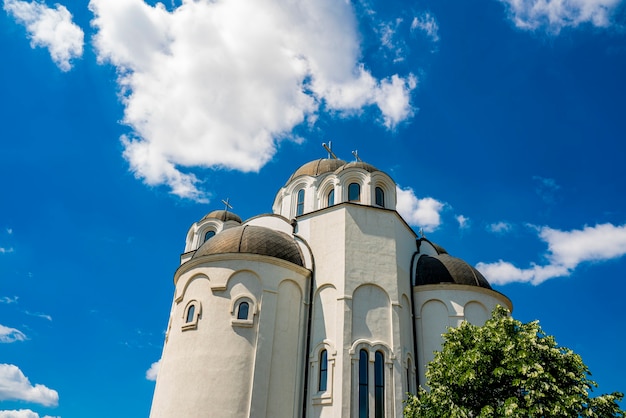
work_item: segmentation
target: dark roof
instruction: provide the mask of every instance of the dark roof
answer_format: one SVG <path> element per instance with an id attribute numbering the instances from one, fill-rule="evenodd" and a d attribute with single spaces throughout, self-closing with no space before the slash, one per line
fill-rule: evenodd
<path id="1" fill-rule="evenodd" d="M 282 232 L 259 226 L 251 225 L 245 225 L 227 229 L 219 233 L 204 243 L 196 252 L 192 258 L 196 258 L 207 255 L 230 253 L 249 253 L 263 255 L 282 259 L 297 265 L 304 266 L 302 255 L 299 247 L 292 237 Z"/>
<path id="2" fill-rule="evenodd" d="M 492 289 L 485 277 L 477 270 L 461 259 L 453 257 L 446 253 L 442 253 L 435 256 L 423 255 L 419 258 L 417 265 L 416 281 L 416 285 L 421 285 L 445 283 L 450 283 L 475 286 Z"/>
<path id="3" fill-rule="evenodd" d="M 231 212 L 224 210 L 216 210 L 209 213 L 202 218 L 202 220 L 211 218 L 218 219 L 224 222 L 229 221 L 235 221 L 239 223 L 242 222 L 241 218 L 237 215 Z"/>
<path id="4" fill-rule="evenodd" d="M 340 167 L 346 164 L 346 162 L 342 160 L 338 159 L 319 159 L 317 160 L 311 161 L 303 165 L 295 171 L 289 179 L 288 183 L 294 179 L 300 176 L 306 175 L 316 177 L 326 173 L 333 172 Z"/>

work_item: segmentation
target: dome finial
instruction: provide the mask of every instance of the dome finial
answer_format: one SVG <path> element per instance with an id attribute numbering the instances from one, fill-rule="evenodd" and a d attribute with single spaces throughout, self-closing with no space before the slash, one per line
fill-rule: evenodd
<path id="1" fill-rule="evenodd" d="M 225 206 L 224 212 L 228 212 L 229 209 L 233 209 L 232 205 L 229 202 L 229 198 L 225 198 L 227 199 L 225 200 L 222 199 L 221 201 Z"/>
<path id="2" fill-rule="evenodd" d="M 328 145 L 325 143 L 322 144 L 322 145 L 326 150 L 328 153 L 328 158 L 329 160 L 332 156 L 333 159 L 338 159 L 338 158 L 334 153 L 332 150 L 332 141 L 329 141 Z"/>
<path id="3" fill-rule="evenodd" d="M 358 150 L 353 150 L 352 153 L 354 156 L 357 162 L 363 162 L 361 158 L 360 158 L 358 154 Z"/>

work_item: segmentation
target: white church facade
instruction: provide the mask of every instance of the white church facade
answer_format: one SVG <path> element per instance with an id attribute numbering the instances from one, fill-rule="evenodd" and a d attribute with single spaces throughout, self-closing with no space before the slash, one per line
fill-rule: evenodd
<path id="1" fill-rule="evenodd" d="M 150 418 L 210 417 L 290 418 L 294 417 L 375 418 L 401 417 L 406 393 L 415 393 L 419 385 L 425 385 L 425 367 L 442 344 L 441 333 L 465 320 L 481 325 L 498 303 L 512 310 L 510 299 L 493 289 L 477 270 L 414 232 L 396 211 L 396 183 L 386 174 L 367 163 L 322 158 L 299 167 L 275 196 L 273 212 L 243 221 L 231 211 L 213 211 L 190 227 L 180 265 L 174 276 L 174 295 Z"/>

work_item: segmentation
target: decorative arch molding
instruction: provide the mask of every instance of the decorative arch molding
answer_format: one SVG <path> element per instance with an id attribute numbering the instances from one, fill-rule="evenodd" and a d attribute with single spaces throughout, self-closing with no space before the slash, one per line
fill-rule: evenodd
<path id="1" fill-rule="evenodd" d="M 396 185 L 387 175 L 381 172 L 375 172 L 371 174 L 371 191 L 370 189 L 371 194 L 370 199 L 372 205 L 394 210 L 396 209 Z M 384 203 L 382 206 L 376 205 L 376 188 L 380 188 L 384 194 Z"/>
<path id="2" fill-rule="evenodd" d="M 211 281 L 208 275 L 202 273 L 198 273 L 193 275 L 187 279 L 183 276 L 181 277 L 183 284 L 182 288 L 177 294 L 175 301 L 177 304 L 182 301 L 186 293 L 189 286 L 196 280 L 206 280 L 210 283 Z M 181 281 L 179 280 L 176 286 L 180 285 Z"/>

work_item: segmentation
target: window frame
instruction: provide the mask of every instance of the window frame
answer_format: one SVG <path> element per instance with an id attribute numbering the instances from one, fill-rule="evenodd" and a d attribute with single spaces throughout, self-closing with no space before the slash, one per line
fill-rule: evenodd
<path id="1" fill-rule="evenodd" d="M 183 323 L 181 327 L 182 331 L 197 329 L 198 322 L 201 316 L 201 305 L 199 301 L 195 300 L 191 300 L 185 305 L 185 309 L 183 311 L 182 319 Z M 189 317 L 191 312 L 191 319 Z"/>
<path id="2" fill-rule="evenodd" d="M 255 299 L 250 295 L 241 295 L 234 298 L 231 303 L 231 307 L 230 311 L 231 315 L 231 326 L 248 327 L 252 327 L 254 324 L 254 318 L 257 312 L 257 304 Z M 241 304 L 247 304 L 247 314 L 246 318 L 239 318 L 241 311 Z"/>
<path id="3" fill-rule="evenodd" d="M 304 188 L 300 188 L 297 192 L 296 197 L 296 207 L 295 216 L 299 216 L 304 214 L 305 201 L 306 195 L 305 190 Z"/>
<path id="4" fill-rule="evenodd" d="M 374 197 L 375 205 L 381 207 L 385 208 L 385 193 L 383 188 L 379 186 L 376 186 L 375 189 Z M 379 199 L 379 195 L 380 197 L 380 202 Z"/>
<path id="5" fill-rule="evenodd" d="M 348 184 L 348 197 L 347 201 L 350 202 L 361 202 L 361 184 L 357 182 L 352 182 Z M 356 186 L 357 194 L 356 199 L 353 198 L 353 186 Z"/>

